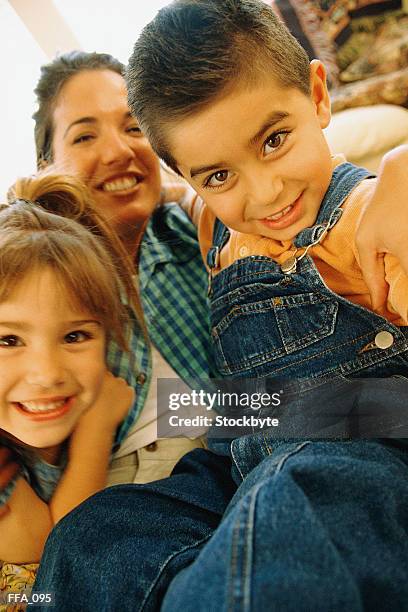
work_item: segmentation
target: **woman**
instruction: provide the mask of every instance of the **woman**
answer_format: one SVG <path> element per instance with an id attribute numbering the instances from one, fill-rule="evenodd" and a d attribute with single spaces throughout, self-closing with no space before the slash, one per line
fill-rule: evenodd
<path id="1" fill-rule="evenodd" d="M 136 391 L 136 402 L 118 433 L 117 442 L 122 447 L 116 453 L 111 472 L 110 484 L 127 481 L 144 482 L 167 476 L 178 458 L 190 449 L 201 445 L 201 441 L 182 438 L 157 441 L 155 414 L 156 396 L 154 379 L 181 376 L 184 380 L 209 377 L 209 328 L 206 304 L 206 275 L 202 265 L 194 228 L 177 206 L 158 206 L 161 196 L 161 179 L 159 161 L 129 110 L 127 105 L 125 84 L 122 74 L 124 66 L 110 55 L 93 53 L 72 52 L 61 56 L 44 66 L 36 90 L 38 109 L 34 116 L 38 166 L 79 176 L 89 188 L 96 207 L 111 223 L 134 261 L 139 284 L 145 324 L 149 334 L 150 343 L 135 324 L 130 355 L 125 355 L 112 344 L 108 352 L 108 362 L 113 372 L 125 378 Z"/>

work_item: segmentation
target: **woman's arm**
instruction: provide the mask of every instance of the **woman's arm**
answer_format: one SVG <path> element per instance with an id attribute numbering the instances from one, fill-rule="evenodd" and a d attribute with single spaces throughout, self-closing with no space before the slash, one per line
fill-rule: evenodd
<path id="1" fill-rule="evenodd" d="M 381 311 L 386 301 L 389 287 L 385 281 L 384 256 L 387 252 L 398 258 L 404 272 L 408 277 L 408 250 L 407 246 L 408 226 L 408 145 L 403 145 L 391 151 L 385 155 L 380 166 L 377 185 L 372 198 L 361 215 L 356 235 L 356 243 L 359 254 L 360 265 L 371 296 L 373 310 Z"/>
<path id="2" fill-rule="evenodd" d="M 56 522 L 85 499 L 105 486 L 114 434 L 117 427 L 126 415 L 134 399 L 134 392 L 124 380 L 107 373 L 98 398 L 94 405 L 81 417 L 70 439 L 68 465 L 48 505 L 40 499 L 26 481 L 20 476 L 8 501 L 8 511 L 0 519 L 0 559 L 16 563 L 39 561 L 46 538 Z"/>

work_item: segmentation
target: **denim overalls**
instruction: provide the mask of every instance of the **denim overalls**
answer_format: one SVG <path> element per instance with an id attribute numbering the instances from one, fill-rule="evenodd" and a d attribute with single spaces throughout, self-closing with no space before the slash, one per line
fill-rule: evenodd
<path id="1" fill-rule="evenodd" d="M 408 328 L 395 326 L 380 316 L 336 294 L 326 286 L 309 254 L 299 258 L 293 271 L 287 274 L 271 258 L 253 255 L 236 261 L 210 280 L 211 323 L 215 362 L 221 376 L 231 379 L 269 377 L 283 382 L 287 403 L 297 418 L 291 418 L 284 431 L 285 438 L 303 438 L 316 430 L 316 423 L 310 421 L 306 408 L 312 405 L 319 419 L 320 438 L 346 437 L 378 437 L 391 429 L 393 434 L 385 433 L 390 437 L 406 436 L 406 420 L 402 431 L 399 417 L 405 409 L 403 389 L 407 392 L 405 379 L 408 375 Z M 341 205 L 349 194 L 362 180 L 371 176 L 367 170 L 344 163 L 335 168 L 329 188 L 323 201 L 315 225 L 300 232 L 294 242 L 298 257 L 337 223 L 342 213 Z M 324 422 L 324 413 L 348 409 L 344 397 L 354 393 L 353 403 L 357 392 L 359 407 L 355 411 L 370 406 L 371 420 L 367 417 L 362 430 L 352 431 Z M 254 458 L 239 470 L 246 473 L 260 460 L 258 443 L 265 444 L 278 433 L 271 430 L 233 441 L 233 448 L 251 445 L 242 455 Z M 219 251 L 229 239 L 228 229 L 217 220 L 214 230 L 213 245 L 206 258 L 210 269 L 216 268 Z M 384 413 L 392 397 L 394 414 Z M 366 385 L 361 382 L 355 393 L 356 378 L 364 378 Z M 376 410 L 382 421 L 373 416 Z M 221 445 L 212 445 L 220 452 Z"/>
<path id="2" fill-rule="evenodd" d="M 41 592 L 58 591 L 57 610 L 71 612 L 74 600 L 85 611 L 173 612 L 180 609 L 186 612 L 309 612 L 313 610 L 359 612 L 366 610 L 408 610 L 408 452 L 390 441 L 364 440 L 333 441 L 279 440 L 267 432 L 235 438 L 219 451 L 231 454 L 238 488 L 235 494 L 229 475 L 229 460 L 199 448 L 183 457 L 169 478 L 144 485 L 113 486 L 91 497 L 58 523 L 48 540 L 36 587 Z M 220 372 L 224 377 L 285 377 L 303 384 L 308 397 L 325 379 L 347 384 L 348 377 L 407 375 L 407 343 L 405 331 L 332 293 L 322 281 L 310 257 L 303 257 L 294 273 L 286 276 L 270 258 L 254 256 L 238 261 L 215 277 L 211 285 L 213 338 Z M 327 219 L 333 224 L 339 219 L 341 201 L 367 173 L 344 163 L 336 169 L 315 228 L 304 230 L 295 241 L 300 247 L 313 241 Z M 228 236 L 224 227 L 217 223 L 214 245 L 221 246 Z M 113 568 L 129 568 L 123 582 Z M 387 331 L 392 337 L 376 335 Z"/>

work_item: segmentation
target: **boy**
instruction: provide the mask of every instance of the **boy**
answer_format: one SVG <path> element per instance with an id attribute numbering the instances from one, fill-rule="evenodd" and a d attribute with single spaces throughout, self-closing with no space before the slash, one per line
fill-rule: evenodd
<path id="1" fill-rule="evenodd" d="M 350 244 L 356 206 L 373 185 L 366 172 L 330 158 L 321 130 L 329 119 L 329 104 L 322 63 L 311 62 L 267 6 L 255 0 L 181 0 L 162 10 L 137 41 L 128 72 L 129 102 L 158 154 L 174 169 L 186 177 L 204 199 L 207 207 L 198 212 L 203 233 L 203 251 L 209 246 L 207 225 L 217 217 L 207 263 L 211 269 L 212 334 L 220 372 L 227 377 L 300 377 L 311 390 L 328 381 L 349 384 L 345 377 L 407 375 L 407 339 L 397 311 L 387 320 L 361 306 L 367 298 Z M 197 611 L 218 610 L 322 610 L 405 609 L 408 596 L 406 574 L 408 514 L 408 456 L 403 446 L 374 440 L 324 441 L 273 440 L 268 432 L 234 439 L 230 449 L 238 488 L 220 524 L 191 545 L 185 536 L 198 533 L 197 514 L 188 514 L 187 499 L 170 514 L 161 507 L 157 526 L 171 516 L 173 539 L 182 531 L 184 545 L 181 550 L 168 549 L 157 573 L 161 541 L 155 533 L 153 553 L 135 562 L 158 503 L 150 497 L 146 507 L 135 506 L 141 490 L 115 487 L 86 504 L 53 535 L 59 565 L 48 555 L 47 565 L 58 568 L 48 586 L 58 583 L 59 567 L 71 581 L 76 562 L 66 563 L 66 551 L 73 543 L 92 552 L 77 582 L 88 585 L 103 556 L 111 563 L 107 572 L 99 571 L 106 581 L 112 567 L 137 566 L 139 571 L 126 575 L 126 593 L 116 585 L 101 589 L 111 609 L 133 610 L 136 603 L 146 609 Z M 90 527 L 103 513 L 119 533 L 107 552 L 95 554 Z M 217 482 L 203 478 L 188 497 L 196 499 L 201 489 L 207 490 L 209 500 L 217 500 Z M 122 528 L 123 515 L 132 515 L 131 534 Z M 152 584 L 145 598 L 134 595 L 143 584 Z M 132 505 L 122 511 L 122 495 L 133 496 Z M 168 483 L 153 483 L 157 491 Z M 346 208 L 342 203 L 352 190 Z M 346 257 L 348 266 L 337 260 Z"/>
<path id="2" fill-rule="evenodd" d="M 266 5 L 228 2 L 178 2 L 160 17 L 147 28 L 137 44 L 129 65 L 128 80 L 130 103 L 158 153 L 172 169 L 185 178 L 206 203 L 207 211 L 197 201 L 193 215 L 199 226 L 203 255 L 208 253 L 216 216 L 232 231 L 228 243 L 221 252 L 220 269 L 249 254 L 270 256 L 281 264 L 294 253 L 293 240 L 300 231 L 314 224 L 335 167 L 344 161 L 339 155 L 332 159 L 322 131 L 330 121 L 330 104 L 324 66 L 317 60 L 309 62 L 306 54 Z M 357 202 L 345 207 L 341 225 L 324 237 L 324 241 L 310 252 L 325 280 L 334 291 L 363 306 L 370 308 L 369 294 L 358 267 L 358 258 L 354 240 L 354 232 L 362 206 L 374 190 L 374 181 L 362 187 Z M 391 286 L 388 319 L 399 325 L 406 325 L 408 316 L 406 298 L 408 282 L 393 258 L 387 258 L 387 280 Z M 177 15 L 182 25 L 177 29 Z"/>

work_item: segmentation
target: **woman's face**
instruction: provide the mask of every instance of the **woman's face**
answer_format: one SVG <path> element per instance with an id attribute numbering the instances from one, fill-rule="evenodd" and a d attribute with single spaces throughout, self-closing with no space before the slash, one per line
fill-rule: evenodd
<path id="1" fill-rule="evenodd" d="M 128 236 L 130 231 L 136 235 L 152 213 L 160 197 L 160 179 L 159 162 L 148 141 L 141 132 L 136 121 L 129 113 L 124 79 L 118 74 L 110 70 L 84 70 L 69 79 L 62 88 L 58 96 L 53 114 L 54 132 L 52 145 L 54 166 L 57 171 L 66 172 L 80 177 L 90 188 L 94 201 L 100 212 L 111 222 L 122 237 Z"/>

